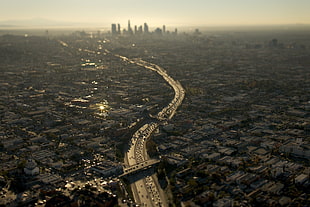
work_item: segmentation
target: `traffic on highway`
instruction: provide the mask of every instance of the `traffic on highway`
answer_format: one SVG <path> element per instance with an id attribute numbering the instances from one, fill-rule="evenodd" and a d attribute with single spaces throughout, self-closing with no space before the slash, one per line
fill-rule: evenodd
<path id="1" fill-rule="evenodd" d="M 152 63 L 147 62 L 139 58 L 130 59 L 126 57 L 116 54 L 115 56 L 121 59 L 126 62 L 137 65 L 156 72 L 166 80 L 168 84 L 172 87 L 175 93 L 173 100 L 156 115 L 156 119 L 159 121 L 153 121 L 144 125 L 135 132 L 132 137 L 129 144 L 130 146 L 125 156 L 125 160 L 124 161 L 127 166 L 127 171 L 129 168 L 132 172 L 136 170 L 136 172 L 142 174 L 143 178 L 134 182 L 131 186 L 133 192 L 134 200 L 142 206 L 168 206 L 167 198 L 166 197 L 159 185 L 155 174 L 151 175 L 152 176 L 147 175 L 142 171 L 140 172 L 141 169 L 146 169 L 138 163 L 145 163 L 150 160 L 146 148 L 146 142 L 150 137 L 153 132 L 158 128 L 160 124 L 164 124 L 167 121 L 173 117 L 177 109 L 181 104 L 185 96 L 185 91 L 180 83 L 169 76 L 165 70 L 159 66 Z"/>

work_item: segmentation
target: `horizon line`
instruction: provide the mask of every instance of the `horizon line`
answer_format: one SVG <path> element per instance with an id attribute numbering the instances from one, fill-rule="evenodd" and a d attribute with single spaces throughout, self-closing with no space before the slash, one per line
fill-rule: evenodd
<path id="1" fill-rule="evenodd" d="M 200 28 L 217 27 L 268 27 L 289 26 L 310 26 L 310 23 L 281 23 L 277 24 L 199 24 L 194 25 L 188 24 L 173 24 L 169 25 L 165 24 L 161 24 L 160 26 L 155 26 L 149 25 L 150 28 L 160 28 L 165 25 L 167 29 L 167 27 L 189 28 L 190 27 Z M 113 23 L 109 24 L 104 24 L 100 25 L 99 23 L 90 25 L 86 23 L 79 24 L 65 25 L 45 25 L 47 26 L 41 25 L 32 25 L 28 24 L 23 25 L 3 24 L 2 25 L 0 20 L 0 29 L 3 28 L 8 28 L 6 29 L 13 28 L 24 28 L 26 29 L 31 28 L 35 29 L 62 28 L 110 28 Z M 124 29 L 128 26 L 123 26 Z"/>

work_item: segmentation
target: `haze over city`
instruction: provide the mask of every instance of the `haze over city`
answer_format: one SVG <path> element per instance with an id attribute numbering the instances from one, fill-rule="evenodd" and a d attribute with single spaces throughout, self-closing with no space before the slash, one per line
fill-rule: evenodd
<path id="1" fill-rule="evenodd" d="M 85 1 L 79 0 L 69 0 L 63 1 L 59 0 L 49 1 L 32 0 L 28 1 L 20 0 L 2 1 L 0 11 L 0 22 L 2 26 L 57 26 L 107 26 L 113 21 L 123 24 L 129 19 L 138 24 L 147 22 L 151 25 L 158 26 L 164 23 L 173 26 L 229 26 L 252 25 L 304 24 L 310 24 L 310 18 L 309 10 L 310 6 L 310 1 L 306 0 L 273 0 L 269 1 L 265 0 L 254 1 L 244 0 L 222 0 L 218 1 L 206 0 L 183 1 L 175 0 L 159 0 L 155 1 L 149 0 L 116 0 L 112 1 L 100 0 Z"/>
<path id="2" fill-rule="evenodd" d="M 95 206 L 118 207 L 206 207 L 253 207 L 270 206 L 281 207 L 310 206 L 310 196 L 310 27 L 309 0 L 178 0 L 112 0 L 108 1 L 54 0 L 9 0 L 1 2 L 0 15 L 0 206 L 76 207 Z"/>

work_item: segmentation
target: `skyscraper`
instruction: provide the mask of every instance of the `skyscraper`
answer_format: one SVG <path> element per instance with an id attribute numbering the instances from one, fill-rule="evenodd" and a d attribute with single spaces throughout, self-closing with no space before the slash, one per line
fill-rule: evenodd
<path id="1" fill-rule="evenodd" d="M 148 23 L 144 23 L 144 32 L 145 34 L 149 33 L 149 28 L 147 24 Z"/>
<path id="2" fill-rule="evenodd" d="M 165 35 L 166 31 L 166 26 L 164 24 L 163 27 L 162 31 Z"/>
<path id="3" fill-rule="evenodd" d="M 128 20 L 128 34 L 133 34 L 133 31 L 130 24 L 130 20 Z"/>
<path id="4" fill-rule="evenodd" d="M 174 34 L 177 35 L 178 31 L 176 27 L 175 30 Z"/>
<path id="5" fill-rule="evenodd" d="M 127 28 L 129 32 L 131 29 L 130 20 L 128 20 L 128 28 Z"/>
<path id="6" fill-rule="evenodd" d="M 117 24 L 112 24 L 111 27 L 111 31 L 112 35 L 116 35 L 117 34 L 116 25 Z"/>
<path id="7" fill-rule="evenodd" d="M 138 29 L 138 33 L 141 34 L 143 33 L 142 25 L 140 25 Z"/>
<path id="8" fill-rule="evenodd" d="M 119 34 L 121 34 L 120 24 L 118 24 L 117 27 L 118 27 L 117 32 Z"/>

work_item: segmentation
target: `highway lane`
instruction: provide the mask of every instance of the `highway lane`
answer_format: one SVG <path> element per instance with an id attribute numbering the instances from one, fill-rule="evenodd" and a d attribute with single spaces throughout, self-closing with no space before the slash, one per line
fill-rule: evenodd
<path id="1" fill-rule="evenodd" d="M 116 54 L 115 56 L 129 63 L 138 65 L 145 68 L 156 72 L 163 77 L 164 81 L 165 79 L 173 89 L 175 93 L 173 100 L 165 107 L 158 113 L 156 117 L 158 121 L 146 124 L 136 131 L 131 140 L 130 147 L 125 156 L 125 163 L 128 163 L 129 166 L 137 164 L 145 161 L 149 159 L 146 149 L 146 142 L 157 127 L 161 124 L 173 117 L 177 109 L 181 104 L 185 96 L 185 91 L 180 83 L 172 78 L 168 74 L 164 69 L 159 66 L 152 63 L 149 63 L 138 58 L 132 59 Z M 164 193 L 160 187 L 155 173 L 154 173 L 132 183 L 131 186 L 133 192 L 134 200 L 143 206 L 168 206 L 167 198 L 166 198 Z"/>
<path id="2" fill-rule="evenodd" d="M 145 161 L 149 160 L 146 148 L 146 142 L 150 137 L 153 132 L 157 129 L 159 125 L 172 118 L 175 113 L 177 109 L 181 104 L 183 100 L 185 95 L 185 91 L 180 83 L 169 76 L 165 70 L 159 66 L 142 60 L 138 58 L 132 59 L 127 58 L 127 57 L 115 54 L 115 56 L 120 58 L 124 61 L 141 66 L 145 68 L 156 72 L 164 78 L 167 82 L 173 89 L 175 93 L 173 100 L 164 108 L 158 113 L 156 117 L 158 121 L 151 121 L 138 129 L 134 134 L 131 139 L 129 149 L 125 155 L 124 163 L 128 166 L 132 166 Z M 133 192 L 134 200 L 138 203 L 143 206 L 168 206 L 168 203 L 164 193 L 160 187 L 155 173 L 149 175 L 144 173 L 147 173 L 143 171 L 140 174 L 141 178 L 130 185 Z M 95 51 L 84 49 L 85 52 L 96 53 Z M 109 50 L 105 49 L 106 54 L 112 54 Z M 62 45 L 66 44 L 66 48 L 68 45 L 61 41 Z"/>
<path id="3" fill-rule="evenodd" d="M 152 177 L 145 177 L 148 174 L 143 174 L 146 172 L 138 172 L 143 175 L 145 178 L 142 177 L 140 180 L 138 180 L 131 184 L 131 187 L 133 192 L 134 200 L 138 203 L 143 206 L 161 206 L 160 203 L 164 203 L 162 201 L 163 199 L 165 204 L 165 197 L 159 198 L 159 195 L 163 195 L 158 188 L 152 178 L 155 174 L 152 175 Z M 141 127 L 132 137 L 130 147 L 127 153 L 127 162 L 130 166 L 142 163 L 147 160 L 149 160 L 149 157 L 146 151 L 146 141 L 151 135 L 154 130 L 158 127 L 157 123 L 152 122 Z M 161 205 L 166 207 L 167 205 Z"/>

